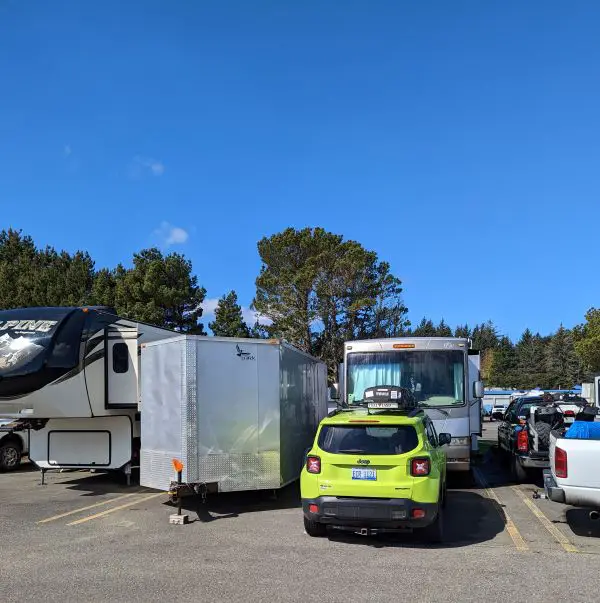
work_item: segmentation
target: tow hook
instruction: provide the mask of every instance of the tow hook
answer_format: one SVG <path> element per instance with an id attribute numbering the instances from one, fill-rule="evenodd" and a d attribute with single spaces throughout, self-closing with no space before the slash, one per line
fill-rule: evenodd
<path id="1" fill-rule="evenodd" d="M 356 533 L 362 536 L 369 536 L 378 534 L 376 529 L 362 528 Z"/>

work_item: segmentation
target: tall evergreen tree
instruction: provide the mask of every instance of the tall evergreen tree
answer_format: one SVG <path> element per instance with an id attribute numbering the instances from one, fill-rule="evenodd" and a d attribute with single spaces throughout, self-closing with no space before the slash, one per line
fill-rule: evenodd
<path id="1" fill-rule="evenodd" d="M 517 359 L 515 349 L 512 343 L 507 336 L 501 337 L 498 345 L 494 352 L 487 381 L 488 385 L 499 387 L 512 388 L 516 387 L 519 380 L 516 372 L 517 364 Z"/>
<path id="2" fill-rule="evenodd" d="M 424 317 L 417 326 L 412 332 L 412 335 L 416 337 L 435 337 L 437 334 L 437 328 L 431 320 Z"/>
<path id="3" fill-rule="evenodd" d="M 582 376 L 582 363 L 575 350 L 575 345 L 572 331 L 565 329 L 562 324 L 557 331 L 550 339 L 545 351 L 545 366 L 548 377 L 548 386 L 558 388 L 570 388 L 581 381 Z"/>
<path id="4" fill-rule="evenodd" d="M 592 308 L 585 315 L 586 322 L 574 329 L 575 347 L 576 352 L 587 370 L 596 373 L 600 372 L 600 309 Z"/>
<path id="5" fill-rule="evenodd" d="M 465 338 L 470 338 L 472 334 L 472 332 L 470 328 L 467 324 L 463 325 L 460 325 L 455 328 L 454 336 L 456 337 Z"/>
<path id="6" fill-rule="evenodd" d="M 534 334 L 527 328 L 516 345 L 517 369 L 518 380 L 517 387 L 523 388 L 546 387 L 546 383 L 548 379 L 546 371 L 544 352 L 544 339 L 538 334 Z"/>
<path id="7" fill-rule="evenodd" d="M 215 336 L 246 338 L 250 336 L 250 331 L 243 319 L 242 309 L 238 302 L 237 294 L 233 290 L 219 300 L 215 313 L 215 320 L 208 325 Z"/>
<path id="8" fill-rule="evenodd" d="M 439 337 L 452 337 L 452 331 L 450 327 L 445 322 L 443 318 L 442 318 L 436 329 L 437 335 Z"/>
<path id="9" fill-rule="evenodd" d="M 127 269 L 120 265 L 114 270 L 115 290 L 115 306 L 118 313 L 126 317 L 182 332 L 204 335 L 203 325 L 197 321 L 202 315 L 202 303 L 206 293 L 205 289 L 198 285 L 196 276 L 192 275 L 192 264 L 180 254 L 174 253 L 164 256 L 156 247 L 134 254 L 133 268 Z"/>

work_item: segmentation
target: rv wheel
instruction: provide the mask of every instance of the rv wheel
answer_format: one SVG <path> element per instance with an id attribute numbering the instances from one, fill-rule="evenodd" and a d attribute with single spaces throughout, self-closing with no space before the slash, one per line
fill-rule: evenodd
<path id="1" fill-rule="evenodd" d="M 11 440 L 0 445 L 0 471 L 10 471 L 15 469 L 19 466 L 21 459 L 21 447 L 18 442 Z"/>

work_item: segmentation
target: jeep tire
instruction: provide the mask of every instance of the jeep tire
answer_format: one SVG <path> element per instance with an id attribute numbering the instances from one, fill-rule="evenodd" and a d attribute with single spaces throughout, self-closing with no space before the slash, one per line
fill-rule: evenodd
<path id="1" fill-rule="evenodd" d="M 325 525 L 318 522 L 313 521 L 304 516 L 304 527 L 307 534 L 312 537 L 322 537 L 326 535 L 327 529 Z"/>

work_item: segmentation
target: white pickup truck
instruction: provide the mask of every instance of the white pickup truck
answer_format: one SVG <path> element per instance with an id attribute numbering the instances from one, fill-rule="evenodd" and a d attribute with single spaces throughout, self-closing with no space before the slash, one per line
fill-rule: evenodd
<path id="1" fill-rule="evenodd" d="M 597 417 L 597 408 L 590 408 L 585 411 L 587 418 L 582 421 L 579 415 L 577 421 L 559 430 L 553 430 L 550 435 L 549 458 L 551 468 L 544 470 L 544 485 L 547 498 L 555 502 L 594 509 L 590 514 L 590 519 L 600 519 L 600 417 Z"/>
<path id="2" fill-rule="evenodd" d="M 0 472 L 14 470 L 20 465 L 22 456 L 28 454 L 29 440 L 29 431 L 21 427 L 18 423 L 13 420 L 0 418 Z"/>

